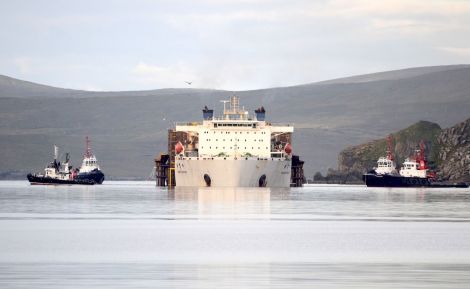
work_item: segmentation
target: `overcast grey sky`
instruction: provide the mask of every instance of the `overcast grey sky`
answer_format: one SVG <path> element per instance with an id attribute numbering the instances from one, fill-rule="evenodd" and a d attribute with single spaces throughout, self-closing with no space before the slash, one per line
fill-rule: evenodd
<path id="1" fill-rule="evenodd" d="M 91 90 L 138 90 L 171 87 L 187 87 L 186 81 L 192 81 L 194 87 L 241 90 L 301 84 L 347 76 L 410 67 L 470 63 L 470 1 L 462 0 L 366 0 L 272 1 L 264 0 L 238 1 L 232 0 L 174 1 L 30 1 L 17 0 L 0 2 L 0 74 L 60 87 Z"/>

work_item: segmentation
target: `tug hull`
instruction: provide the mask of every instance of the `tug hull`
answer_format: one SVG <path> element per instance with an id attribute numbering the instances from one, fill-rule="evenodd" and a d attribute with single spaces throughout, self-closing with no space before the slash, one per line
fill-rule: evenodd
<path id="1" fill-rule="evenodd" d="M 469 186 L 464 183 L 449 183 L 435 182 L 431 182 L 429 178 L 409 177 L 405 177 L 397 175 L 393 175 L 385 174 L 383 175 L 371 173 L 365 173 L 362 178 L 365 183 L 368 187 L 438 187 L 440 188 L 447 187 L 468 188 Z"/>
<path id="2" fill-rule="evenodd" d="M 79 179 L 68 180 L 53 178 L 28 174 L 27 177 L 29 182 L 33 185 L 68 185 L 76 184 L 85 185 L 93 185 L 96 183 L 93 181 L 88 179 L 84 179 L 78 180 Z"/>

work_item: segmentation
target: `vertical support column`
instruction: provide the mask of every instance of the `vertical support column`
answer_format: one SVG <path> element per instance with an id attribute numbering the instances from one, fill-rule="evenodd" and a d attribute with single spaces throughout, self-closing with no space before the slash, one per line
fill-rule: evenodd
<path id="1" fill-rule="evenodd" d="M 300 160 L 299 156 L 293 154 L 292 158 L 291 177 L 291 186 L 297 187 L 301 187 L 303 186 L 303 182 L 304 176 L 303 167 L 304 161 Z"/>
<path id="2" fill-rule="evenodd" d="M 172 169 L 171 166 L 168 170 L 168 187 L 174 187 L 176 185 L 175 174 L 175 170 L 174 166 Z"/>

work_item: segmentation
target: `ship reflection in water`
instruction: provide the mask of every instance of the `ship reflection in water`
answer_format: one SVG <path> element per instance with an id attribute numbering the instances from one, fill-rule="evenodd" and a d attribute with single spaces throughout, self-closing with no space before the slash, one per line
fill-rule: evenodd
<path id="1" fill-rule="evenodd" d="M 192 206 L 197 205 L 197 212 L 195 211 L 198 215 L 204 215 L 212 218 L 232 216 L 235 218 L 263 217 L 269 218 L 270 210 L 270 199 L 271 193 L 285 191 L 285 189 L 263 188 L 223 188 L 203 187 L 199 188 L 189 187 L 177 187 L 169 191 L 170 197 L 173 196 L 175 201 L 175 215 L 179 212 L 186 213 L 188 204 Z"/>
<path id="2" fill-rule="evenodd" d="M 272 188 L 229 189 L 209 188 L 155 188 L 153 183 L 137 182 L 106 182 L 101 186 L 31 186 L 25 182 L 0 182 L 0 288 L 272 288 L 468 288 L 470 281 L 470 189 L 388 188 L 368 188 L 364 186 L 348 186 L 320 185 L 277 190 Z"/>

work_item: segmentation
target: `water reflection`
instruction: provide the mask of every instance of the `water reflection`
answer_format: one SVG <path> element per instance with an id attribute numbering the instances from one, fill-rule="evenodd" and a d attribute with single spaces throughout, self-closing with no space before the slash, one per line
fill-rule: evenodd
<path id="1" fill-rule="evenodd" d="M 467 288 L 470 281 L 470 265 L 406 264 L 347 264 L 302 263 L 298 264 L 278 263 L 246 264 L 121 264 L 100 263 L 80 264 L 73 263 L 51 264 L 13 264 L 0 264 L 0 272 L 5 273 L 0 276 L 0 287 L 8 288 L 151 288 L 249 288 L 365 288 Z"/>
<path id="2" fill-rule="evenodd" d="M 176 187 L 169 191 L 169 195 L 173 197 L 175 208 L 175 213 L 188 211 L 188 205 L 193 206 L 194 214 L 205 215 L 250 215 L 254 214 L 263 215 L 270 215 L 271 195 L 278 190 L 267 188 L 219 188 L 203 187 L 199 188 L 181 187 Z"/>
<path id="3" fill-rule="evenodd" d="M 0 186 L 0 218 L 37 217 L 80 214 L 80 218 L 180 218 L 255 218 L 316 220 L 337 218 L 364 219 L 373 218 L 377 219 L 394 218 L 441 218 L 465 220 L 470 218 L 470 190 L 446 188 L 439 189 L 419 188 L 368 188 L 360 186 L 319 185 L 285 189 L 261 188 L 191 188 L 177 187 L 173 189 L 155 187 L 154 182 L 109 182 L 99 186 L 31 186 L 21 182 L 2 182 Z"/>
<path id="4" fill-rule="evenodd" d="M 267 188 L 174 188 L 155 188 L 154 183 L 108 182 L 101 186 L 31 186 L 21 183 L 0 183 L 0 288 L 139 288 L 360 288 L 467 288 L 470 280 L 470 189 L 402 189 L 368 188 L 361 186 L 311 186 L 279 190 Z"/>

